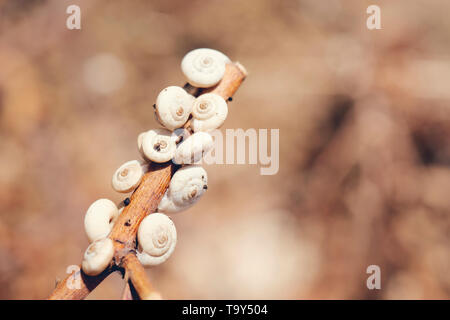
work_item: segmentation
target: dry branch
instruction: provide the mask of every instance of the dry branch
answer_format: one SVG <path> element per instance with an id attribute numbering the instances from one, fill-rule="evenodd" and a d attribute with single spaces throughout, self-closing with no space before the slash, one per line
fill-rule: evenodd
<path id="1" fill-rule="evenodd" d="M 124 267 L 125 271 L 128 276 L 131 283 L 138 294 L 141 300 L 150 300 L 159 299 L 161 295 L 154 290 L 147 276 L 146 275 L 145 270 L 133 252 L 129 252 L 123 259 L 122 266 Z"/>
<path id="2" fill-rule="evenodd" d="M 103 281 L 109 274 L 113 272 L 113 268 L 109 268 L 97 276 L 88 276 L 83 273 L 80 265 L 80 271 L 74 274 L 67 276 L 63 281 L 59 282 L 53 292 L 48 299 L 51 300 L 79 300 L 83 299 Z M 79 282 L 80 288 L 71 289 L 69 283 L 75 284 L 73 281 L 77 281 L 79 278 L 80 284 Z"/>
<path id="3" fill-rule="evenodd" d="M 125 285 L 122 293 L 121 300 L 134 300 L 133 297 L 131 290 L 130 284 L 129 280 L 125 278 Z"/>
<path id="4" fill-rule="evenodd" d="M 129 205 L 125 207 L 115 224 L 109 236 L 114 241 L 115 253 L 111 265 L 100 275 L 93 277 L 87 276 L 81 270 L 81 289 L 70 289 L 67 283 L 70 279 L 71 275 L 59 283 L 48 299 L 83 299 L 112 272 L 118 270 L 126 273 L 134 288 L 141 299 L 149 299 L 157 297 L 148 279 L 142 266 L 137 259 L 135 254 L 136 246 L 136 234 L 141 221 L 149 214 L 155 211 L 169 184 L 176 167 L 172 162 L 162 164 L 151 163 L 149 172 L 145 174 L 140 185 L 131 196 Z M 224 77 L 215 87 L 207 89 L 199 89 L 186 85 L 185 89 L 195 96 L 208 92 L 213 92 L 227 99 L 233 96 L 247 75 L 246 70 L 238 63 L 231 63 L 227 65 Z"/>

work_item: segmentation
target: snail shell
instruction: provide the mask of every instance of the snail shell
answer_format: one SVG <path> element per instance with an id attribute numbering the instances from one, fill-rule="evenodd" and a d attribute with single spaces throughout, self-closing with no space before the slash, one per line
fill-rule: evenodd
<path id="1" fill-rule="evenodd" d="M 213 146 L 213 140 L 210 134 L 205 132 L 196 132 L 190 136 L 185 140 L 179 144 L 175 153 L 173 160 L 174 163 L 179 164 L 193 164 L 201 160 L 204 154 L 208 152 Z"/>
<path id="2" fill-rule="evenodd" d="M 193 50 L 186 54 L 182 61 L 181 66 L 182 71 L 190 84 L 196 87 L 205 88 L 214 86 L 223 78 L 225 71 L 226 63 L 230 62 L 230 59 L 222 53 L 216 50 L 205 48 L 201 48 Z"/>
<path id="3" fill-rule="evenodd" d="M 115 191 L 123 193 L 131 192 L 133 190 L 138 187 L 141 181 L 144 174 L 147 170 L 147 166 L 137 160 L 133 160 L 125 163 L 118 168 L 114 174 L 112 178 L 112 186 Z"/>
<path id="4" fill-rule="evenodd" d="M 166 129 L 153 129 L 148 131 L 143 135 L 141 148 L 146 158 L 152 161 L 157 163 L 161 163 L 166 162 L 172 159 L 175 153 L 176 149 L 176 144 L 174 138 L 172 138 L 172 132 Z"/>
<path id="5" fill-rule="evenodd" d="M 193 107 L 192 114 L 193 118 L 191 124 L 191 126 L 194 132 L 203 131 L 208 132 L 220 127 L 224 122 L 227 116 L 228 112 L 228 107 L 226 101 L 220 96 L 216 94 L 212 93 L 207 93 L 198 97 L 195 101 Z"/>
<path id="6" fill-rule="evenodd" d="M 89 245 L 84 254 L 82 265 L 82 269 L 84 273 L 90 276 L 94 276 L 99 274 L 104 271 L 111 261 L 113 257 L 114 251 L 113 241 L 108 238 L 104 238 L 95 241 Z"/>
<path id="7" fill-rule="evenodd" d="M 176 142 L 174 143 L 178 144 L 187 139 L 192 134 L 191 131 L 185 128 L 177 128 L 179 129 L 175 129 L 172 133 L 172 139 Z"/>
<path id="8" fill-rule="evenodd" d="M 138 150 L 142 158 L 146 161 L 150 161 L 145 155 L 142 148 L 142 142 L 144 137 L 147 132 L 143 132 L 138 135 L 137 142 Z"/>
<path id="9" fill-rule="evenodd" d="M 110 232 L 119 214 L 119 211 L 117 207 L 111 200 L 105 199 L 100 199 L 93 202 L 88 209 L 86 213 L 84 221 L 85 231 L 90 242 L 106 237 Z"/>
<path id="10" fill-rule="evenodd" d="M 153 213 L 144 218 L 141 223 L 138 230 L 138 242 L 139 246 L 137 256 L 140 261 L 145 267 L 159 265 L 168 259 L 174 250 L 177 242 L 177 235 L 175 226 L 173 222 L 169 217 L 162 213 Z"/>
<path id="11" fill-rule="evenodd" d="M 183 88 L 176 86 L 169 86 L 161 91 L 157 97 L 155 111 L 159 122 L 166 128 L 172 131 L 183 126 L 187 121 L 192 109 L 195 98 L 186 92 Z"/>
<path id="12" fill-rule="evenodd" d="M 207 174 L 203 167 L 199 165 L 187 165 L 176 171 L 172 178 L 168 189 L 164 195 L 158 207 L 158 211 L 169 213 L 174 213 L 182 211 L 188 208 L 197 202 L 207 189 Z"/>

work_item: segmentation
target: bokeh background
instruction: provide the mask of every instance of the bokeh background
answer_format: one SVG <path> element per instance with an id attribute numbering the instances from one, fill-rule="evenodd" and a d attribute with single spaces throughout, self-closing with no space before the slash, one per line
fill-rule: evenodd
<path id="1" fill-rule="evenodd" d="M 147 271 L 151 279 L 164 298 L 173 299 L 318 299 L 409 299 L 450 298 L 450 19 L 450 1 L 441 0 L 326 0 L 129 1 L 71 0 L 0 0 L 0 299 L 41 299 L 48 296 L 69 265 L 78 264 L 88 243 L 83 230 L 84 212 L 95 199 L 107 197 L 118 203 L 125 198 L 110 188 L 111 175 L 122 162 L 139 158 L 135 140 L 139 133 L 157 126 L 151 108 L 159 91 L 166 86 L 184 84 L 179 62 L 187 51 L 200 47 L 216 48 L 245 66 L 250 74 L 232 101 L 224 128 L 280 128 L 280 169 L 277 175 L 261 176 L 257 165 L 208 165 L 210 188 L 200 202 L 186 212 L 173 216 L 180 238 L 173 256 L 164 264 Z M 124 284 L 118 273 L 105 280 L 88 299 L 119 299 Z M 82 30 L 66 29 L 66 7 L 71 4 L 82 7 Z M 381 7 L 382 30 L 368 31 L 366 8 L 373 3 Z M 381 290 L 366 289 L 366 268 L 373 263 L 381 267 Z"/>

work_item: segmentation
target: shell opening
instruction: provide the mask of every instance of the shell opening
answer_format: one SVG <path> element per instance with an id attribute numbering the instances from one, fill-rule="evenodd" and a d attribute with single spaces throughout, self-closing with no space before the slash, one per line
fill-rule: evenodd
<path id="1" fill-rule="evenodd" d="M 160 141 L 154 144 L 154 150 L 158 151 L 159 152 L 162 150 L 160 149 L 165 149 L 167 147 L 167 143 L 164 141 Z"/>
<path id="2" fill-rule="evenodd" d="M 202 59 L 202 63 L 204 66 L 208 66 L 213 63 L 213 59 L 211 57 L 207 56 Z"/>
<path id="3" fill-rule="evenodd" d="M 125 169 L 124 169 L 120 172 L 120 176 L 125 177 L 128 175 L 129 171 L 126 167 Z"/>

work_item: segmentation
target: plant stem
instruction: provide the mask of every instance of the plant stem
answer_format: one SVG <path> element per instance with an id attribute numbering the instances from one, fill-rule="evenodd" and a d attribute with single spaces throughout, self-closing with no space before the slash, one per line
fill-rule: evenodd
<path id="1" fill-rule="evenodd" d="M 149 171 L 144 176 L 141 183 L 131 196 L 129 205 L 125 207 L 116 222 L 109 236 L 113 240 L 115 248 L 115 254 L 110 266 L 100 275 L 93 277 L 87 276 L 81 270 L 81 289 L 72 289 L 66 283 L 72 279 L 70 274 L 58 285 L 48 299 L 83 299 L 113 271 L 124 270 L 128 275 L 131 282 L 139 295 L 143 299 L 152 298 L 155 294 L 142 266 L 135 255 L 137 230 L 142 220 L 149 214 L 155 212 L 161 199 L 169 185 L 171 177 L 178 167 L 171 162 L 161 164 L 151 163 Z M 247 75 L 246 70 L 238 63 L 228 63 L 224 77 L 214 88 L 200 89 L 185 85 L 185 89 L 195 96 L 208 92 L 216 93 L 226 100 L 233 96 Z"/>
<path id="2" fill-rule="evenodd" d="M 122 264 L 128 277 L 139 296 L 140 300 L 145 300 L 160 299 L 159 293 L 154 290 L 147 276 L 144 268 L 137 258 L 133 252 L 129 252 L 123 259 Z"/>
<path id="3" fill-rule="evenodd" d="M 107 276 L 113 272 L 112 268 L 108 268 L 99 275 L 95 276 L 88 276 L 82 271 L 80 265 L 80 271 L 79 271 L 72 275 L 67 276 L 63 281 L 59 282 L 53 292 L 48 298 L 48 300 L 79 300 L 83 299 L 103 281 Z"/>

